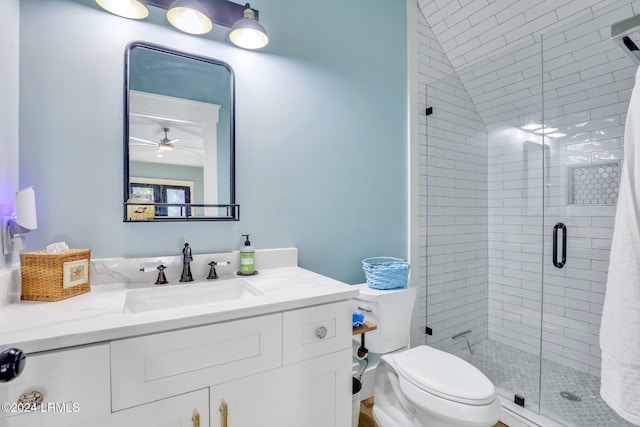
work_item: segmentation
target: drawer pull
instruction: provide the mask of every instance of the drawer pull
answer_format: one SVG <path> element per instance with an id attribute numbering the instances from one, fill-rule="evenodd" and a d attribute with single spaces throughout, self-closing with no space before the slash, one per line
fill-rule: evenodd
<path id="1" fill-rule="evenodd" d="M 320 339 L 324 339 L 326 337 L 327 333 L 327 328 L 323 326 L 316 328 L 316 337 Z"/>
<path id="2" fill-rule="evenodd" d="M 371 307 L 367 306 L 357 306 L 358 310 L 362 311 L 363 312 L 373 312 L 373 309 Z"/>
<path id="3" fill-rule="evenodd" d="M 219 409 L 220 412 L 222 417 L 222 427 L 228 427 L 228 408 L 227 403 L 222 403 Z"/>

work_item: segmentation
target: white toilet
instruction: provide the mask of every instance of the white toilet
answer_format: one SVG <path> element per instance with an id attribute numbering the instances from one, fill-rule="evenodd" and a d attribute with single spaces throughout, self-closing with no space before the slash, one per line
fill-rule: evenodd
<path id="1" fill-rule="evenodd" d="M 374 400 L 373 415 L 380 427 L 435 427 L 454 426 L 489 427 L 497 424 L 501 411 L 501 405 L 494 386 L 486 376 L 471 364 L 456 356 L 424 345 L 408 349 L 411 319 L 416 293 L 416 288 L 396 290 L 375 290 L 365 285 L 358 285 L 360 293 L 354 300 L 354 309 L 363 312 L 367 320 L 377 325 L 377 330 L 365 334 L 365 344 L 373 361 L 379 360 L 375 372 Z"/>

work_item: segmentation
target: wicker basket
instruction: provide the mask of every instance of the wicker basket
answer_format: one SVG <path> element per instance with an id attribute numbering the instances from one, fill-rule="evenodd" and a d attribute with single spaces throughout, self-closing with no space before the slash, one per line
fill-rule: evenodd
<path id="1" fill-rule="evenodd" d="M 56 301 L 64 299 L 90 291 L 90 270 L 89 263 L 91 250 L 87 249 L 72 249 L 63 253 L 49 253 L 45 251 L 20 253 L 21 287 L 21 300 L 47 301 Z"/>
<path id="2" fill-rule="evenodd" d="M 410 264 L 404 260 L 396 258 L 386 257 L 365 258 L 362 262 L 367 283 L 370 288 L 383 290 L 400 289 L 407 287 L 407 282 Z"/>

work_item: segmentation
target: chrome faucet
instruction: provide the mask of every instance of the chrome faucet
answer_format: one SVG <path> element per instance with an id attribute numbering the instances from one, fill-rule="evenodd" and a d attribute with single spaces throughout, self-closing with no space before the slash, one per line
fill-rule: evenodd
<path id="1" fill-rule="evenodd" d="M 190 268 L 190 264 L 193 260 L 192 252 L 190 247 L 188 243 L 185 243 L 182 251 L 183 257 L 183 265 L 182 274 L 179 282 L 189 282 L 194 280 Z"/>

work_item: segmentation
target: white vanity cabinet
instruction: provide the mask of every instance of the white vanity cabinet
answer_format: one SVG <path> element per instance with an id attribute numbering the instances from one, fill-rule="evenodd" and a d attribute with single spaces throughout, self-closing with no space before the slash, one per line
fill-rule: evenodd
<path id="1" fill-rule="evenodd" d="M 0 385 L 0 400 L 3 406 L 0 416 L 0 426 L 7 427 L 76 426 L 87 426 L 90 420 L 110 415 L 109 345 L 105 342 L 100 344 L 36 353 L 27 355 L 25 368 L 21 375 L 9 382 Z M 27 395 L 34 396 L 39 393 L 42 397 L 42 404 L 34 407 L 19 403 L 22 395 L 23 403 Z M 25 413 L 24 409 L 33 409 Z"/>
<path id="2" fill-rule="evenodd" d="M 69 319 L 50 326 L 45 320 L 35 322 L 26 305 L 12 307 L 11 320 L 18 314 L 33 322 L 33 332 L 17 334 L 4 339 L 20 348 L 46 351 L 28 353 L 24 372 L 12 381 L 0 384 L 0 403 L 9 404 L 0 410 L 0 427 L 133 427 L 144 426 L 177 427 L 348 427 L 351 423 L 352 353 L 351 296 L 355 293 L 343 284 L 297 268 L 280 268 L 259 277 L 266 294 L 226 305 L 195 305 L 191 313 L 179 308 L 142 314 L 122 313 L 121 302 L 126 299 L 125 291 L 119 287 L 86 294 L 84 299 L 69 299 L 56 304 L 56 309 L 71 313 Z M 18 413 L 18 400 L 34 391 L 43 394 L 43 410 Z M 87 317 L 85 307 L 89 302 L 101 307 L 104 301 L 114 303 L 115 311 Z"/>
<path id="3" fill-rule="evenodd" d="M 109 421 L 120 427 L 139 425 L 196 426 L 189 417 L 197 411 L 200 415 L 200 427 L 249 427 L 262 426 L 295 427 L 303 425 L 310 427 L 347 427 L 351 421 L 351 301 L 337 302 L 198 327 L 111 341 L 111 396 L 114 413 Z M 156 407 L 168 414 L 159 418 L 163 423 L 155 420 Z M 226 403 L 226 425 L 224 413 L 220 411 Z M 209 411 L 204 417 L 203 407 Z"/>
<path id="4" fill-rule="evenodd" d="M 283 313 L 283 367 L 211 387 L 211 427 L 243 427 L 266 426 L 291 427 L 348 427 L 351 422 L 351 364 L 352 360 L 351 339 L 351 302 L 345 301 L 315 306 Z"/>

